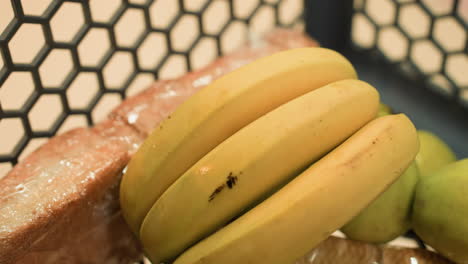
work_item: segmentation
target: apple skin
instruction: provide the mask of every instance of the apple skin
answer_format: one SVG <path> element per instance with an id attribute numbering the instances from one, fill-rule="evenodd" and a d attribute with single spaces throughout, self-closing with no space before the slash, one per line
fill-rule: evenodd
<path id="1" fill-rule="evenodd" d="M 427 177 L 440 168 L 452 162 L 456 161 L 456 157 L 454 153 L 450 148 L 444 141 L 434 134 L 430 132 L 422 130 L 418 130 L 418 135 L 420 143 L 420 149 L 416 157 L 415 161 L 420 171 L 421 177 Z"/>
<path id="2" fill-rule="evenodd" d="M 416 188 L 412 215 L 413 229 L 419 235 L 423 241 L 435 249 L 441 254 L 457 263 L 461 264 L 468 263 L 468 158 L 452 163 L 446 166 L 434 173 L 429 177 L 421 178 Z"/>
<path id="3" fill-rule="evenodd" d="M 392 112 L 391 108 L 387 105 L 383 103 L 380 103 L 379 105 L 378 114 L 377 112 L 377 117 L 379 117 L 392 114 Z"/>

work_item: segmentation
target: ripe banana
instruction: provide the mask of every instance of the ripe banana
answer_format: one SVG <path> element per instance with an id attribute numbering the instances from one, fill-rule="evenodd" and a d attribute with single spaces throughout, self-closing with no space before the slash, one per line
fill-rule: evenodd
<path id="1" fill-rule="evenodd" d="M 270 197 L 231 223 L 186 251 L 175 260 L 174 264 L 216 264 L 261 263 L 277 264 L 292 263 L 353 217 L 374 199 L 406 169 L 414 158 L 419 148 L 415 127 L 404 114 L 381 117 L 372 121 L 327 155 L 298 176 Z"/>
<path id="2" fill-rule="evenodd" d="M 189 168 L 220 143 L 246 125 L 287 101 L 334 81 L 356 78 L 356 74 L 351 64 L 341 55 L 331 50 L 320 48 L 301 48 L 281 52 L 256 61 L 220 78 L 194 95 L 184 103 L 166 120 L 159 125 L 142 145 L 131 161 L 121 183 L 120 198 L 123 214 L 134 233 L 138 234 L 141 223 L 151 207 L 167 188 Z"/>
<path id="3" fill-rule="evenodd" d="M 286 183 L 302 169 L 309 165 L 338 145 L 375 117 L 379 106 L 379 96 L 377 91 L 365 82 L 354 80 L 344 80 L 330 84 L 301 96 L 275 109 L 246 126 L 223 142 L 201 159 L 168 188 L 151 209 L 143 222 L 140 232 L 140 238 L 153 263 L 165 262 L 174 258 L 191 245 L 213 232 L 280 185 Z"/>

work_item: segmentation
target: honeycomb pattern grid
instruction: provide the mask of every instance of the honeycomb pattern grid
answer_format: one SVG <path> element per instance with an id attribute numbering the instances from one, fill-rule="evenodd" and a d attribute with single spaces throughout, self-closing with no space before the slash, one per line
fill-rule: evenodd
<path id="1" fill-rule="evenodd" d="M 0 113 L 0 177 L 6 174 L 13 165 L 54 135 L 75 127 L 91 125 L 104 118 L 110 109 L 117 105 L 126 97 L 144 89 L 155 79 L 173 78 L 206 65 L 219 56 L 236 48 L 253 32 L 262 33 L 276 26 L 291 27 L 302 27 L 303 0 L 255 0 L 251 1 L 231 0 L 92 0 L 85 1 L 71 0 L 0 0 Z"/>
<path id="2" fill-rule="evenodd" d="M 468 41 L 467 37 L 468 21 L 468 0 L 355 0 L 351 37 L 355 49 L 382 57 L 387 62 L 395 65 L 400 72 L 413 79 L 418 80 L 434 91 L 452 100 L 455 105 L 462 105 L 468 109 Z"/>

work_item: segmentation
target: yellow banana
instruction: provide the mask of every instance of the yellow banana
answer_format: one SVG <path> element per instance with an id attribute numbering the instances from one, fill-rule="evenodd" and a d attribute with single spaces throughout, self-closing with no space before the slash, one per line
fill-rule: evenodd
<path id="1" fill-rule="evenodd" d="M 331 50 L 320 48 L 301 48 L 282 52 L 258 60 L 235 71 L 217 80 L 194 95 L 179 107 L 170 118 L 162 122 L 144 142 L 131 161 L 121 183 L 120 196 L 122 211 L 133 232 L 138 233 L 141 223 L 151 207 L 167 188 L 189 168 L 220 143 L 243 127 L 271 110 L 292 99 L 334 81 L 356 78 L 356 74 L 351 64 L 341 55 Z"/>
<path id="2" fill-rule="evenodd" d="M 174 264 L 221 264 L 258 263 L 279 264 L 292 263 L 348 221 L 372 201 L 406 169 L 414 158 L 419 148 L 415 127 L 406 116 L 401 114 L 381 117 L 372 121 L 327 155 L 298 176 L 270 197 L 233 222 L 189 249 L 176 259 Z"/>
<path id="3" fill-rule="evenodd" d="M 165 262 L 175 257 L 188 247 L 225 224 L 243 210 L 278 186 L 287 182 L 293 176 L 342 142 L 375 117 L 379 106 L 379 96 L 377 91 L 365 82 L 354 80 L 344 80 L 330 84 L 301 96 L 275 109 L 246 126 L 216 147 L 193 166 L 168 188 L 151 209 L 143 222 L 140 232 L 142 242 L 153 263 Z"/>

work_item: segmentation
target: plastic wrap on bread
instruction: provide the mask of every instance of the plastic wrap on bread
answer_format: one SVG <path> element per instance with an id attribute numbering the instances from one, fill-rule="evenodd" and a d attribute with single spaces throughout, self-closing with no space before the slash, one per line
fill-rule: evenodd
<path id="1" fill-rule="evenodd" d="M 370 244 L 362 242 L 350 240 L 333 236 L 330 236 L 327 240 L 323 241 L 319 246 L 312 250 L 305 256 L 297 261 L 295 264 L 334 264 L 338 263 L 357 264 L 452 264 L 452 262 L 433 252 L 424 249 L 414 248 L 407 248 Z"/>

